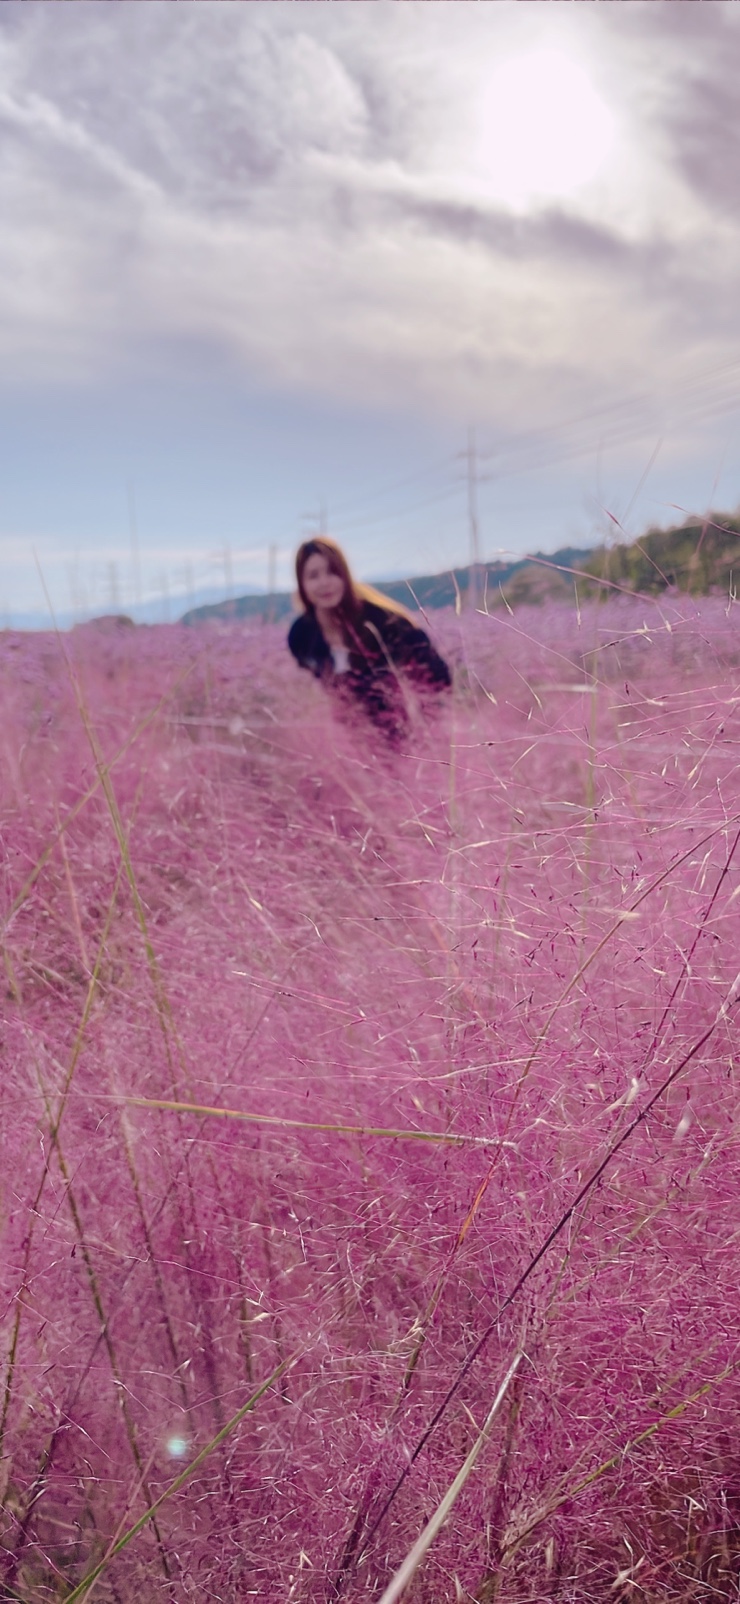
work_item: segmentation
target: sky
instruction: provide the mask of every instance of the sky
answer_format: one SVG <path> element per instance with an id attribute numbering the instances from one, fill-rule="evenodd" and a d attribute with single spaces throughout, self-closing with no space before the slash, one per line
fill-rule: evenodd
<path id="1" fill-rule="evenodd" d="M 740 5 L 730 0 L 132 0 L 2 0 L 0 25 L 0 625 L 145 606 L 173 618 L 194 598 L 291 584 L 291 556 L 300 538 L 322 525 L 343 544 L 360 578 L 436 572 L 471 560 L 468 475 L 474 445 L 481 558 L 633 538 L 646 528 L 740 502 Z"/>

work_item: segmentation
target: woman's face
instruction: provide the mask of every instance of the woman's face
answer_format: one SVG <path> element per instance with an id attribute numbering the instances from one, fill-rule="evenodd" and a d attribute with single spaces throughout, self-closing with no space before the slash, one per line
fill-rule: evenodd
<path id="1" fill-rule="evenodd" d="M 338 608 L 344 599 L 345 589 L 344 580 L 332 570 L 328 559 L 323 553 L 315 553 L 308 558 L 303 568 L 302 583 L 305 594 L 312 606 L 327 611 Z"/>

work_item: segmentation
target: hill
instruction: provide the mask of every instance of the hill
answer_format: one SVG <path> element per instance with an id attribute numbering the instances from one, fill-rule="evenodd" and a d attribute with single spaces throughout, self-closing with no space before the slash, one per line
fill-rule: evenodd
<path id="1" fill-rule="evenodd" d="M 633 542 L 588 549 L 567 546 L 550 555 L 539 552 L 510 562 L 483 562 L 477 571 L 479 604 L 487 607 L 533 605 L 572 598 L 574 578 L 583 599 L 616 588 L 651 594 L 669 591 L 701 595 L 733 588 L 733 575 L 740 567 L 740 515 L 709 514 L 703 521 L 693 520 L 667 529 L 653 528 Z M 391 598 L 413 608 L 415 602 L 423 611 L 449 607 L 468 601 L 471 569 L 456 568 L 437 574 L 415 576 L 406 580 L 376 581 L 377 588 Z M 187 625 L 251 618 L 279 621 L 295 611 L 292 593 L 282 592 L 273 595 L 253 594 L 190 609 L 181 620 Z"/>
<path id="2" fill-rule="evenodd" d="M 643 537 L 630 543 L 596 550 L 583 565 L 585 573 L 609 585 L 617 585 L 635 592 L 654 593 L 670 590 L 699 595 L 719 590 L 726 591 L 732 584 L 732 576 L 740 566 L 740 517 L 711 513 L 702 521 L 694 520 L 667 529 L 651 528 Z"/>
<path id="3" fill-rule="evenodd" d="M 540 553 L 506 563 L 496 562 L 480 564 L 478 594 L 486 596 L 489 606 L 500 602 L 501 592 L 525 569 L 540 579 L 544 575 L 565 584 L 557 569 L 579 567 L 593 554 L 589 549 L 563 548 L 550 556 Z M 377 588 L 390 598 L 410 607 L 416 602 L 423 610 L 455 606 L 458 598 L 465 601 L 470 587 L 470 568 L 462 567 L 436 574 L 415 576 L 407 580 L 375 581 Z M 278 621 L 295 611 L 292 593 L 280 592 L 271 596 L 252 594 L 190 609 L 180 620 L 187 625 L 261 617 Z"/>
<path id="4" fill-rule="evenodd" d="M 654 527 L 633 542 L 601 546 L 590 552 L 558 552 L 551 558 L 536 556 L 519 565 L 507 580 L 502 582 L 499 595 L 488 595 L 488 607 L 503 600 L 510 608 L 572 597 L 574 580 L 581 598 L 605 597 L 612 588 L 653 595 L 665 592 L 705 595 L 734 589 L 733 575 L 740 567 L 740 516 L 709 513 L 704 520 L 693 520 L 665 529 Z"/>

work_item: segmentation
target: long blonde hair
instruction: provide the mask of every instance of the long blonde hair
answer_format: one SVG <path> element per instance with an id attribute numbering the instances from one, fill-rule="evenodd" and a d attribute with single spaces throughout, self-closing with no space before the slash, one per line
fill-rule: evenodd
<path id="1" fill-rule="evenodd" d="M 397 616 L 410 620 L 410 615 L 404 607 L 372 586 L 356 581 L 353 577 L 346 558 L 338 544 L 328 536 L 320 535 L 303 542 L 298 549 L 295 561 L 298 592 L 306 613 L 315 617 L 315 608 L 310 602 L 304 589 L 303 578 L 304 569 L 310 557 L 320 555 L 326 559 L 331 572 L 341 578 L 345 586 L 343 598 L 336 611 L 347 640 L 358 639 L 366 646 L 370 644 L 363 614 L 363 602 L 373 604 Z"/>

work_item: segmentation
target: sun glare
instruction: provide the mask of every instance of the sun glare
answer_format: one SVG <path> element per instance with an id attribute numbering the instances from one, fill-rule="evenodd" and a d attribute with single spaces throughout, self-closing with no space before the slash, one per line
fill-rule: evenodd
<path id="1" fill-rule="evenodd" d="M 482 114 L 480 161 L 487 185 L 499 199 L 519 208 L 540 198 L 569 195 L 595 175 L 614 144 L 615 124 L 610 110 L 594 89 L 583 69 L 560 51 L 545 49 L 503 62 L 488 82 Z"/>

